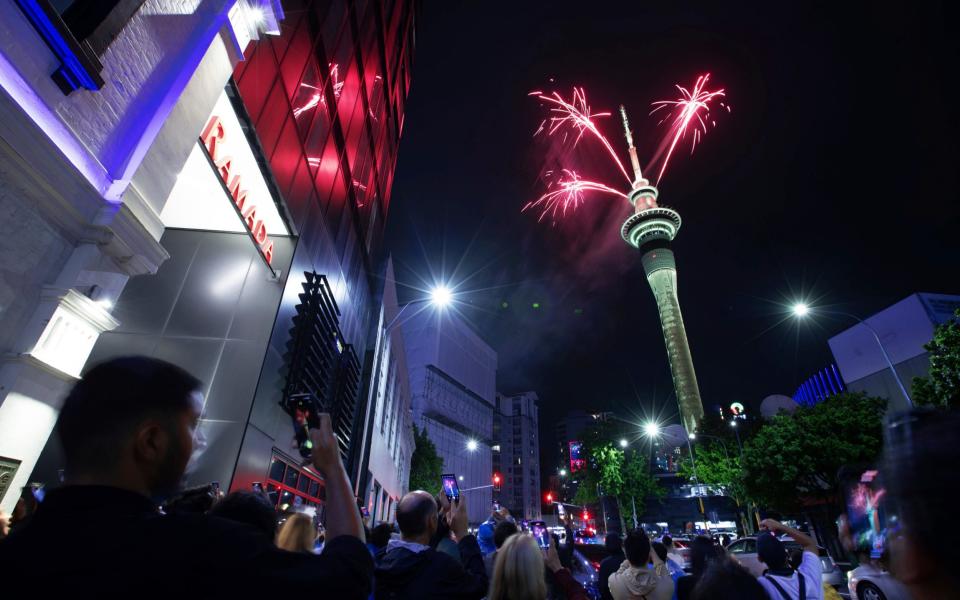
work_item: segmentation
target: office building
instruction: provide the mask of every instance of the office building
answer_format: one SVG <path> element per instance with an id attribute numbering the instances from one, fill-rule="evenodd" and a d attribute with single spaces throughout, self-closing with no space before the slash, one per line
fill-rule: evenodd
<path id="1" fill-rule="evenodd" d="M 470 523 L 476 525 L 489 517 L 492 499 L 491 477 L 493 472 L 492 465 L 493 428 L 496 397 L 497 354 L 467 323 L 453 308 L 416 307 L 400 318 L 400 325 L 402 329 L 410 380 L 414 424 L 425 430 L 444 462 L 444 472 L 458 476 L 460 491 L 467 499 Z"/>
<path id="2" fill-rule="evenodd" d="M 503 476 L 500 494 L 494 494 L 501 504 L 509 508 L 516 518 L 540 519 L 541 512 L 538 398 L 536 392 L 526 392 L 521 394 L 511 395 L 497 394 L 497 409 L 494 420 L 493 470 Z"/>

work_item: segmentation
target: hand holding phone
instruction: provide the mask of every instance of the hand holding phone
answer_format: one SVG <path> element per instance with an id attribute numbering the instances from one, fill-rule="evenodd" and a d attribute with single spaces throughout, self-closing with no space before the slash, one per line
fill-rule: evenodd
<path id="1" fill-rule="evenodd" d="M 444 494 L 450 502 L 459 502 L 460 492 L 455 474 L 444 474 L 441 476 L 442 482 L 442 486 Z"/>
<path id="2" fill-rule="evenodd" d="M 544 521 L 530 521 L 530 529 L 532 534 L 537 541 L 538 545 L 541 549 L 549 549 L 551 540 L 550 533 Z"/>

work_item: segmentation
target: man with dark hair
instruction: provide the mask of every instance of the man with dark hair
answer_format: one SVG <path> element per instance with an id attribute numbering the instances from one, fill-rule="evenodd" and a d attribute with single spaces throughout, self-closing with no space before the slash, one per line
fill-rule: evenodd
<path id="1" fill-rule="evenodd" d="M 758 559 L 767 566 L 767 571 L 757 579 L 773 600 L 823 600 L 822 582 L 822 564 L 819 557 L 819 550 L 814 540 L 800 531 L 786 526 L 773 519 L 765 519 L 760 524 L 761 532 L 757 538 L 757 551 Z M 803 555 L 800 565 L 796 571 L 789 566 L 786 546 L 775 536 L 779 533 L 787 535 L 803 547 Z"/>
<path id="2" fill-rule="evenodd" d="M 198 429 L 203 403 L 200 381 L 170 363 L 143 356 L 114 359 L 91 369 L 66 397 L 57 426 L 67 461 L 63 487 L 49 491 L 32 519 L 0 544 L 0 564 L 22 581 L 41 582 L 47 595 L 72 594 L 81 589 L 147 590 L 153 595 L 256 593 L 308 594 L 325 593 L 332 597 L 367 598 L 373 561 L 361 540 L 362 526 L 328 415 L 320 415 L 320 429 L 310 431 L 313 448 L 312 464 L 325 479 L 329 543 L 322 556 L 282 552 L 253 527 L 207 515 L 161 514 L 157 504 L 177 491 L 191 458 L 203 447 Z"/>
<path id="3" fill-rule="evenodd" d="M 619 569 L 608 578 L 608 583 L 613 600 L 669 600 L 673 595 L 674 583 L 664 563 L 656 553 L 652 552 L 650 540 L 644 530 L 636 529 L 628 532 L 623 544 L 626 557 Z M 648 563 L 653 563 L 653 569 L 648 567 Z"/>
<path id="4" fill-rule="evenodd" d="M 266 540 L 272 544 L 276 536 L 278 525 L 278 517 L 275 509 L 265 494 L 249 491 L 238 490 L 227 495 L 209 511 L 209 515 L 245 524 L 253 527 L 262 534 Z"/>
<path id="5" fill-rule="evenodd" d="M 374 554 L 385 548 L 389 542 L 394 529 L 392 525 L 388 523 L 381 523 L 374 527 L 368 539 L 368 544 L 372 547 Z"/>
<path id="6" fill-rule="evenodd" d="M 492 577 L 498 551 L 509 537 L 519 532 L 517 525 L 513 521 L 503 520 L 497 524 L 493 532 L 493 542 L 495 547 L 494 551 L 484 556 L 484 560 L 485 568 L 488 578 Z"/>
<path id="7" fill-rule="evenodd" d="M 598 572 L 598 586 L 601 600 L 612 600 L 613 596 L 611 595 L 608 580 L 611 575 L 617 571 L 625 559 L 622 541 L 619 535 L 614 533 L 607 533 L 605 540 L 605 546 L 608 556 L 601 561 Z"/>
<path id="8" fill-rule="evenodd" d="M 460 552 L 460 561 L 431 547 L 431 541 L 439 526 L 439 513 L 436 501 L 432 495 L 423 491 L 413 491 L 403 497 L 397 507 L 396 517 L 401 536 L 399 540 L 390 540 L 386 549 L 378 553 L 375 571 L 375 599 L 407 599 L 446 598 L 477 600 L 486 596 L 488 581 L 480 549 L 475 536 L 468 534 L 466 499 L 462 496 L 450 505 L 445 517 Z"/>
<path id="9" fill-rule="evenodd" d="M 691 600 L 771 600 L 765 590 L 749 572 L 732 558 L 723 556 L 716 560 L 711 562 L 693 589 L 690 596 Z"/>

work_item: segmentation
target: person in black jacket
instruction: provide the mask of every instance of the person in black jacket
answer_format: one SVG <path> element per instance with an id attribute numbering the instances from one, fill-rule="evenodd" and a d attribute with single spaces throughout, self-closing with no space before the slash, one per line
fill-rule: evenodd
<path id="1" fill-rule="evenodd" d="M 605 547 L 609 555 L 601 561 L 598 573 L 598 586 L 601 600 L 612 600 L 612 596 L 610 592 L 608 580 L 610 576 L 618 570 L 625 558 L 623 550 L 622 541 L 619 535 L 614 533 L 607 533 L 605 540 Z"/>
<path id="2" fill-rule="evenodd" d="M 385 550 L 378 553 L 375 571 L 375 599 L 382 600 L 444 598 L 468 600 L 478 600 L 486 596 L 488 581 L 481 551 L 475 536 L 468 534 L 466 500 L 462 495 L 458 502 L 453 502 L 444 514 L 444 518 L 459 549 L 460 561 L 431 547 L 431 542 L 440 524 L 437 502 L 431 494 L 423 491 L 413 491 L 403 497 L 397 508 L 396 518 L 401 534 L 401 540 L 391 540 Z"/>
<path id="3" fill-rule="evenodd" d="M 264 594 L 307 597 L 366 598 L 370 590 L 373 562 L 362 540 L 363 528 L 328 415 L 320 415 L 319 429 L 310 431 L 313 447 L 312 464 L 325 479 L 328 544 L 321 555 L 287 553 L 252 526 L 202 514 L 162 514 L 157 507 L 177 491 L 191 458 L 201 446 L 198 425 L 203 405 L 200 382 L 177 366 L 148 357 L 127 357 L 103 363 L 90 370 L 65 399 L 56 427 L 66 459 L 64 486 L 48 492 L 33 518 L 0 543 L 0 559 L 9 589 L 40 589 L 50 598 L 94 591 L 109 596 L 140 594 L 161 597 L 241 594 L 245 597 Z"/>

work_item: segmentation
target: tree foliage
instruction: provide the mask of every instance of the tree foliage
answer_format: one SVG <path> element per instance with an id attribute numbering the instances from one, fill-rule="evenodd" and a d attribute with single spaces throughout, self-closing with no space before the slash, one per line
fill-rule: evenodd
<path id="1" fill-rule="evenodd" d="M 791 415 L 781 414 L 768 421 L 744 447 L 742 480 L 747 497 L 760 504 L 786 511 L 795 510 L 801 506 L 804 498 L 834 500 L 837 492 L 837 474 L 840 467 L 847 464 L 866 463 L 876 460 L 882 448 L 882 419 L 887 401 L 860 393 L 845 393 L 831 397 L 812 407 L 800 407 Z"/>
<path id="2" fill-rule="evenodd" d="M 599 495 L 616 497 L 625 506 L 633 500 L 641 504 L 649 497 L 661 498 L 665 492 L 650 472 L 649 458 L 643 453 L 634 449 L 622 450 L 609 440 L 620 437 L 610 425 L 602 423 L 583 435 L 582 450 L 586 459 L 586 469 L 578 474 L 580 484 L 572 502 L 585 505 L 599 502 Z"/>
<path id="3" fill-rule="evenodd" d="M 912 388 L 912 398 L 916 405 L 930 405 L 943 408 L 960 408 L 960 322 L 960 309 L 958 309 L 953 318 L 937 327 L 932 340 L 923 346 L 930 354 L 929 377 L 914 377 Z"/>
<path id="4" fill-rule="evenodd" d="M 440 487 L 440 482 L 443 469 L 443 459 L 438 455 L 435 444 L 429 439 L 425 429 L 418 429 L 416 425 L 413 425 L 415 449 L 411 457 L 409 484 L 409 490 L 424 490 L 434 494 Z"/>
<path id="5" fill-rule="evenodd" d="M 723 493 L 741 504 L 748 501 L 743 478 L 743 473 L 739 451 L 735 444 L 732 449 L 714 441 L 697 442 L 695 450 L 695 472 L 689 456 L 681 462 L 677 473 L 691 481 L 695 480 L 702 484 L 716 488 L 722 489 Z"/>

